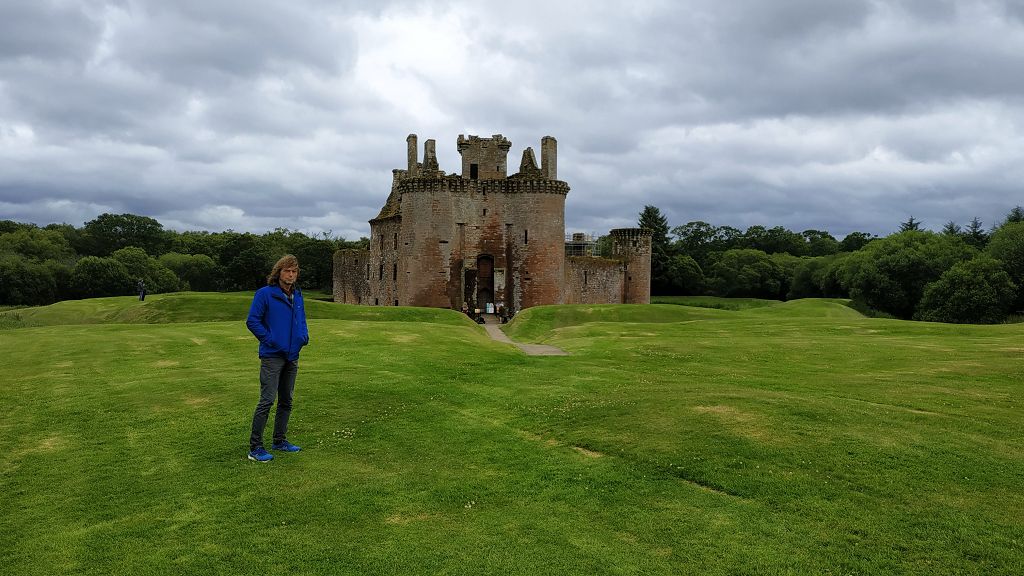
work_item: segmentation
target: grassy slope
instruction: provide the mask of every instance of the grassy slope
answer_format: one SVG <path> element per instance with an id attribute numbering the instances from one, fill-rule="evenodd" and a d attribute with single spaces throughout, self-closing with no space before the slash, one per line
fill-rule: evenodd
<path id="1" fill-rule="evenodd" d="M 239 321 L 145 325 L 56 326 L 0 331 L 0 342 L 10 361 L 0 399 L 9 408 L 0 429 L 10 448 L 0 466 L 1 571 L 20 574 L 281 572 L 339 574 L 662 574 L 909 573 L 1015 574 L 1024 571 L 1024 437 L 1022 325 L 971 327 L 868 319 L 840 312 L 838 303 L 806 301 L 739 311 L 674 306 L 537 308 L 524 312 L 507 328 L 514 337 L 549 342 L 573 352 L 569 357 L 529 357 L 486 339 L 478 328 L 443 313 L 434 321 L 402 322 L 403 309 L 372 308 L 384 322 L 312 319 L 313 345 L 303 354 L 291 438 L 307 449 L 260 466 L 244 461 L 247 430 L 256 397 L 254 343 Z M 178 302 L 177 318 L 208 317 L 229 303 L 195 295 Z M 107 319 L 143 306 L 125 299 L 120 312 L 96 302 Z"/>
<path id="2" fill-rule="evenodd" d="M 152 294 L 142 303 L 132 296 L 63 301 L 47 306 L 0 311 L 0 328 L 47 326 L 76 324 L 145 323 L 152 324 L 190 322 L 244 321 L 252 299 L 252 293 L 191 293 Z M 372 307 L 330 303 L 306 297 L 305 301 L 308 319 L 339 319 L 343 320 L 427 322 L 460 325 L 473 325 L 466 316 L 450 310 L 402 307 L 398 308 Z"/>

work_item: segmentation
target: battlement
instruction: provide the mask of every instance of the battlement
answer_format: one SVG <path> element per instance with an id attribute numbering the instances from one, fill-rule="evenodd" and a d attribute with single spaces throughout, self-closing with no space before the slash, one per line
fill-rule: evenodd
<path id="1" fill-rule="evenodd" d="M 554 180 L 536 179 L 474 180 L 469 180 L 457 175 L 448 176 L 432 177 L 405 178 L 395 184 L 398 194 L 415 193 L 434 193 L 443 190 L 453 194 L 465 195 L 480 194 L 557 194 L 565 196 L 571 189 L 566 182 Z"/>
<path id="2" fill-rule="evenodd" d="M 641 228 L 620 228 L 610 230 L 610 235 L 621 238 L 630 238 L 651 237 L 652 233 L 650 230 Z"/>

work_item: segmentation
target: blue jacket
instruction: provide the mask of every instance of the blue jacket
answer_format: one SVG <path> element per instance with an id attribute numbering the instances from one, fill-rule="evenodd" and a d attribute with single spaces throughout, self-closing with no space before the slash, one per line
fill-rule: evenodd
<path id="1" fill-rule="evenodd" d="M 246 322 L 247 327 L 259 341 L 259 357 L 283 357 L 293 361 L 297 360 L 301 348 L 310 342 L 301 291 L 296 287 L 293 292 L 293 299 L 290 303 L 288 296 L 279 285 L 268 285 L 256 291 Z"/>

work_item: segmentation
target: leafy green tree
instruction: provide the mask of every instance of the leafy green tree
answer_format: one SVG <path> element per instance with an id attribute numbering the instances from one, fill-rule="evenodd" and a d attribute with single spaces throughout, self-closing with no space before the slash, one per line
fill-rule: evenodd
<path id="1" fill-rule="evenodd" d="M 986 255 L 980 255 L 974 259 L 956 263 L 936 281 L 927 285 L 914 319 L 937 322 L 962 323 L 980 323 L 987 324 L 1003 322 L 1014 303 L 1017 287 L 1003 268 L 1002 263 Z"/>
<path id="2" fill-rule="evenodd" d="M 1002 226 L 993 233 L 986 249 L 986 253 L 1002 263 L 1010 278 L 1018 288 L 1019 293 L 1014 306 L 1016 310 L 1024 310 L 1024 222 L 1010 222 Z"/>
<path id="3" fill-rule="evenodd" d="M 214 260 L 206 254 L 184 254 L 173 252 L 169 252 L 158 257 L 159 263 L 174 273 L 182 282 L 186 284 L 189 290 L 200 291 L 216 291 L 221 283 L 223 274 Z"/>
<path id="4" fill-rule="evenodd" d="M 803 236 L 780 226 L 769 228 L 762 226 L 750 226 L 744 234 L 744 247 L 762 251 L 769 254 L 780 253 L 786 253 L 796 256 L 804 255 L 807 251 L 806 241 Z"/>
<path id="5" fill-rule="evenodd" d="M 45 302 L 46 304 L 71 298 L 73 297 L 70 281 L 73 268 L 73 263 L 68 263 L 60 262 L 53 260 L 48 260 L 41 263 L 47 270 L 54 280 L 55 284 L 55 293 L 52 301 Z"/>
<path id="6" fill-rule="evenodd" d="M 123 214 L 117 215 L 105 213 L 85 224 L 83 232 L 88 254 L 98 256 L 106 256 L 121 248 L 132 246 L 140 247 L 149 254 L 160 255 L 166 250 L 168 238 L 161 224 L 153 218 L 131 214 Z"/>
<path id="7" fill-rule="evenodd" d="M 761 225 L 754 225 L 749 227 L 744 231 L 742 239 L 742 248 L 758 250 L 768 253 L 762 248 L 768 243 L 767 238 L 768 231 L 766 227 Z"/>
<path id="8" fill-rule="evenodd" d="M 212 233 L 204 231 L 187 231 L 179 233 L 175 232 L 170 233 L 170 251 L 182 254 L 204 254 L 216 260 L 220 255 L 224 244 L 227 240 L 230 233 Z"/>
<path id="9" fill-rule="evenodd" d="M 730 249 L 743 247 L 744 233 L 738 229 L 730 226 L 717 227 L 703 221 L 692 221 L 684 225 L 673 228 L 672 233 L 675 239 L 672 245 L 672 252 L 690 255 L 702 269 L 707 270 L 712 263 L 712 253 L 723 252 Z"/>
<path id="10" fill-rule="evenodd" d="M 7 234 L 21 229 L 31 227 L 31 225 L 25 224 L 10 220 L 0 220 L 0 234 Z"/>
<path id="11" fill-rule="evenodd" d="M 771 261 L 777 265 L 780 272 L 780 287 L 773 299 L 785 300 L 787 295 L 791 289 L 792 284 L 795 273 L 801 262 L 807 256 L 796 256 L 786 252 L 779 252 L 768 255 Z"/>
<path id="12" fill-rule="evenodd" d="M 724 252 L 708 273 L 708 282 L 715 294 L 728 297 L 777 298 L 782 288 L 784 275 L 779 266 L 764 251 L 749 249 L 733 249 Z"/>
<path id="13" fill-rule="evenodd" d="M 802 258 L 793 271 L 790 289 L 785 298 L 790 299 L 826 297 L 830 298 L 844 298 L 848 296 L 847 292 L 843 289 L 839 280 L 839 272 L 843 261 L 846 256 L 845 252 L 825 256 Z"/>
<path id="14" fill-rule="evenodd" d="M 46 263 L 32 260 L 22 255 L 13 253 L 0 254 L 0 304 L 7 305 L 43 305 L 52 303 L 56 301 L 60 292 L 60 288 L 53 269 Z"/>
<path id="15" fill-rule="evenodd" d="M 702 269 L 694 258 L 686 254 L 676 254 L 669 262 L 668 276 L 673 294 L 692 295 L 702 294 L 705 286 L 705 281 Z"/>
<path id="16" fill-rule="evenodd" d="M 92 256 L 86 256 L 79 260 L 75 265 L 70 277 L 70 288 L 74 296 L 80 298 L 87 298 L 113 296 L 133 294 L 135 287 L 135 283 L 124 264 L 112 258 L 103 258 Z"/>
<path id="17" fill-rule="evenodd" d="M 54 223 L 46 225 L 43 229 L 48 231 L 57 232 L 63 236 L 76 256 L 87 253 L 83 229 L 76 228 L 70 224 L 64 223 L 58 224 Z"/>
<path id="18" fill-rule="evenodd" d="M 725 225 L 717 228 L 717 232 L 715 240 L 715 250 L 720 251 L 724 251 L 736 248 L 743 248 L 744 234 L 741 230 L 731 226 Z"/>
<path id="19" fill-rule="evenodd" d="M 812 257 L 802 259 L 798 266 L 795 268 L 789 292 L 787 294 L 787 299 L 812 298 L 822 296 L 820 288 L 820 274 L 826 265 L 823 257 Z"/>
<path id="20" fill-rule="evenodd" d="M 262 237 L 249 233 L 240 233 L 229 231 L 223 234 L 223 241 L 218 261 L 224 273 L 222 289 L 231 290 L 252 290 L 265 285 L 265 279 L 273 263 L 276 259 L 265 246 Z"/>
<path id="21" fill-rule="evenodd" d="M 839 252 L 854 252 L 866 246 L 871 240 L 875 239 L 875 236 L 865 232 L 852 232 L 847 234 L 840 243 Z"/>
<path id="22" fill-rule="evenodd" d="M 801 234 L 805 240 L 807 245 L 805 253 L 811 256 L 823 256 L 838 253 L 840 250 L 840 245 L 836 238 L 826 231 L 810 229 L 802 232 Z"/>
<path id="23" fill-rule="evenodd" d="M 969 259 L 977 252 L 959 238 L 942 235 L 931 232 L 911 230 L 895 234 L 872 242 L 846 259 L 842 273 L 842 282 L 852 298 L 871 308 L 901 318 L 908 319 L 912 317 L 926 285 L 936 280 L 955 263 Z"/>
<path id="24" fill-rule="evenodd" d="M 179 290 L 181 284 L 179 278 L 170 270 L 161 264 L 158 260 L 147 255 L 145 251 L 137 247 L 125 247 L 114 252 L 111 257 L 123 264 L 131 277 L 137 280 L 142 279 L 145 283 L 148 293 L 160 293 L 171 292 Z"/>
<path id="25" fill-rule="evenodd" d="M 831 298 L 850 298 L 849 291 L 844 285 L 842 281 L 846 261 L 852 253 L 846 252 L 841 252 L 838 254 L 823 258 L 824 264 L 821 270 L 814 277 L 818 283 L 819 289 L 822 297 Z"/>
<path id="26" fill-rule="evenodd" d="M 675 238 L 674 247 L 676 252 L 692 257 L 698 265 L 707 264 L 707 254 L 714 250 L 718 239 L 719 230 L 715 226 L 703 221 L 691 221 L 684 225 L 674 227 L 671 231 Z"/>
<path id="27" fill-rule="evenodd" d="M 228 263 L 225 269 L 225 278 L 229 289 L 238 290 L 254 290 L 266 284 L 266 277 L 273 263 L 272 257 L 264 252 L 260 246 L 253 246 L 242 251 Z"/>
<path id="28" fill-rule="evenodd" d="M 291 253 L 297 257 L 301 268 L 300 281 L 302 286 L 330 291 L 333 285 L 333 254 L 338 248 L 337 244 L 331 240 L 310 238 L 303 236 L 292 244 Z"/>
<path id="29" fill-rule="evenodd" d="M 31 227 L 25 227 L 9 233 L 0 234 L 0 253 L 4 252 L 15 253 L 38 262 L 48 260 L 54 260 L 64 262 L 69 261 L 73 258 L 74 254 L 66 238 L 58 231 L 42 229 Z"/>

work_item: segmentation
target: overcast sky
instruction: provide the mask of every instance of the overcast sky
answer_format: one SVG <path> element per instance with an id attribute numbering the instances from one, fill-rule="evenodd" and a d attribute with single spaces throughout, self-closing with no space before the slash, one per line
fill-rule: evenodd
<path id="1" fill-rule="evenodd" d="M 436 140 L 441 170 L 460 172 L 457 136 L 503 134 L 513 142 L 508 164 L 517 168 L 523 149 L 550 135 L 558 139 L 558 173 L 571 187 L 566 206 L 567 231 L 602 232 L 634 224 L 644 204 L 657 205 L 674 226 L 697 220 L 744 229 L 753 224 L 827 230 L 840 238 L 851 230 L 887 235 L 911 215 L 935 231 L 951 220 L 964 225 L 975 215 L 989 228 L 1024 198 L 1024 0 L 841 0 L 532 1 L 371 2 L 231 0 L 0 0 L 0 220 L 81 225 L 104 212 L 150 215 L 170 229 L 263 232 L 278 227 L 359 238 L 388 195 L 392 168 L 405 168 L 407 134 Z"/>

